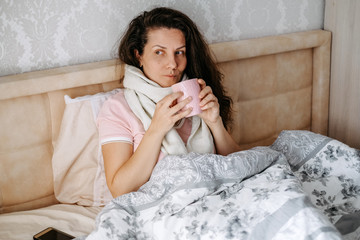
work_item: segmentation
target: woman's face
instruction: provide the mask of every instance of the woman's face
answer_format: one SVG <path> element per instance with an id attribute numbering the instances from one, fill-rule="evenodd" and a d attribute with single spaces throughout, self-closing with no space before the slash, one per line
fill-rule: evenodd
<path id="1" fill-rule="evenodd" d="M 148 35 L 148 40 L 144 48 L 143 53 L 140 57 L 139 52 L 135 52 L 141 66 L 146 77 L 164 87 L 168 87 L 180 81 L 187 64 L 185 37 L 181 30 L 175 29 L 159 28 L 149 30 Z"/>

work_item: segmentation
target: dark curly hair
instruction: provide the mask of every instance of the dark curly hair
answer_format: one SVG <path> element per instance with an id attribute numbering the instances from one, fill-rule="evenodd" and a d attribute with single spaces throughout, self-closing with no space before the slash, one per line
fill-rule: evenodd
<path id="1" fill-rule="evenodd" d="M 185 72 L 189 78 L 202 78 L 211 89 L 218 100 L 220 105 L 220 115 L 223 121 L 224 126 L 228 127 L 231 120 L 231 111 L 232 100 L 226 93 L 222 84 L 223 75 L 219 70 L 212 56 L 208 45 L 194 22 L 187 16 L 181 12 L 170 8 L 160 7 L 152 10 L 144 12 L 132 20 L 129 25 L 121 40 L 118 52 L 120 60 L 127 64 L 139 67 L 139 62 L 135 54 L 136 49 L 141 56 L 147 42 L 149 30 L 161 28 L 174 29 L 178 29 L 182 31 L 185 37 L 186 45 L 186 50 L 187 64 Z"/>

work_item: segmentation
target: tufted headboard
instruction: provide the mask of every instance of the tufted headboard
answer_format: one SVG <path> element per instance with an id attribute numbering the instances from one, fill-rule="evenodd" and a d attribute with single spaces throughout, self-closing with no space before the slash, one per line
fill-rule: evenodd
<path id="1" fill-rule="evenodd" d="M 283 129 L 306 129 L 327 135 L 328 127 L 330 53 L 331 33 L 326 31 L 318 30 L 253 39 L 212 44 L 211 48 L 224 75 L 224 84 L 233 101 L 233 121 L 231 133 L 244 150 L 254 146 L 271 144 Z M 120 86 L 119 81 L 123 74 L 123 65 L 118 65 L 115 60 L 104 61 L 32 72 L 10 76 L 0 77 L 0 211 L 6 212 L 45 206 L 55 202 L 52 178 L 52 168 L 51 163 L 54 144 L 58 138 L 60 126 L 65 107 L 64 97 L 67 93 L 71 98 L 111 90 Z"/>

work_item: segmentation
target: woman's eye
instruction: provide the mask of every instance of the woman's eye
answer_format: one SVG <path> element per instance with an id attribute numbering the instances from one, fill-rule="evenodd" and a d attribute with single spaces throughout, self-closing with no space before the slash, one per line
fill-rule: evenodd
<path id="1" fill-rule="evenodd" d="M 157 55 L 162 55 L 163 53 L 163 51 L 159 50 L 154 53 Z"/>
<path id="2" fill-rule="evenodd" d="M 185 54 L 185 51 L 176 51 L 176 53 L 175 51 L 176 55 L 181 55 Z"/>

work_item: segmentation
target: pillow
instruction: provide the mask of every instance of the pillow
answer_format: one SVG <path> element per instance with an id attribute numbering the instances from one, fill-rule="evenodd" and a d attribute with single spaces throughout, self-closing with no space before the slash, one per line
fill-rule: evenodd
<path id="1" fill-rule="evenodd" d="M 96 123 L 96 119 L 100 109 L 104 102 L 111 96 L 122 90 L 120 89 L 116 89 L 107 92 L 84 96 L 73 99 L 66 95 L 64 96 L 66 105 L 57 142 L 54 147 L 54 152 L 52 160 L 55 196 L 59 202 L 75 204 L 86 206 L 103 206 L 113 198 L 107 186 L 105 176 L 103 162 Z"/>
<path id="2" fill-rule="evenodd" d="M 282 152 L 286 157 L 295 175 L 301 180 L 304 190 L 310 196 L 311 202 L 320 209 L 338 229 L 343 234 L 347 234 L 359 230 L 360 224 L 360 151 L 336 140 L 325 136 L 308 131 L 282 131 L 277 139 L 270 148 Z"/>

